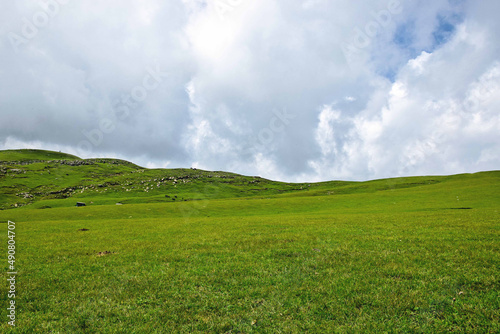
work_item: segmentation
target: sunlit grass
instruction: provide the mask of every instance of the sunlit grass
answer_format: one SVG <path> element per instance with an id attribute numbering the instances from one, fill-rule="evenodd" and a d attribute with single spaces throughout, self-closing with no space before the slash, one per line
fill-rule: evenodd
<path id="1" fill-rule="evenodd" d="M 22 208 L 0 211 L 0 222 L 16 221 L 16 264 L 18 268 L 16 330 L 8 327 L 5 306 L 0 313 L 0 331 L 16 333 L 338 333 L 367 332 L 433 333 L 438 332 L 494 333 L 500 332 L 499 274 L 500 270 L 500 204 L 499 171 L 469 175 L 393 179 L 359 183 L 336 182 L 311 185 L 312 190 L 278 191 L 264 195 L 234 196 L 243 186 L 210 184 L 215 196 L 202 194 L 198 200 L 154 202 L 149 196 L 136 197 L 123 193 L 88 196 L 95 204 L 75 208 L 76 198 L 44 199 Z M 1 285 L 0 304 L 7 305 L 7 285 Z M 296 186 L 269 182 L 267 188 L 290 189 Z M 0 224 L 4 252 L 7 244 L 6 224 Z M 6 256 L 2 272 L 7 273 Z"/>

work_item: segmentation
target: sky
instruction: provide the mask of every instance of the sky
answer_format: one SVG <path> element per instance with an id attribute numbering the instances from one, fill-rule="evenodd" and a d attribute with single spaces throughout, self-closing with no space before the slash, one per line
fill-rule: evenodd
<path id="1" fill-rule="evenodd" d="M 452 174 L 500 169 L 500 2 L 496 0 L 280 0 L 109 0 L 102 2 L 72 0 L 0 1 L 0 149 L 37 148 L 67 152 L 82 157 L 112 157 L 125 159 L 146 167 L 166 168 L 193 167 L 209 170 L 221 170 L 291 182 L 309 182 L 331 180 L 365 180 L 399 176 Z"/>

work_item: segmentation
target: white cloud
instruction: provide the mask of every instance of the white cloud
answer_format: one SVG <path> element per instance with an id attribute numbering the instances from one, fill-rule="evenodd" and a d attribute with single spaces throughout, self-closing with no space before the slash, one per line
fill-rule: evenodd
<path id="1" fill-rule="evenodd" d="M 481 66 L 464 66 L 463 59 L 472 55 L 456 54 L 457 49 L 463 50 L 464 44 L 475 44 L 477 32 L 471 31 L 467 34 L 458 34 L 450 44 L 431 54 L 426 52 L 411 61 L 401 70 L 397 80 L 387 92 L 386 106 L 375 110 L 368 109 L 354 118 L 357 136 L 350 141 L 358 142 L 358 151 L 349 157 L 349 161 L 359 161 L 360 155 L 369 161 L 364 172 L 375 177 L 396 175 L 450 173 L 494 168 L 499 161 L 499 157 L 494 157 L 490 147 L 499 147 L 500 116 L 498 112 L 500 91 L 499 63 L 494 57 L 490 58 L 489 67 Z M 483 50 L 471 49 L 474 53 L 484 55 Z M 462 31 L 466 31 L 468 27 L 461 27 Z M 489 161 L 482 165 L 480 161 Z M 476 79 L 470 82 L 470 78 Z"/>
<path id="2" fill-rule="evenodd" d="M 98 142 L 85 156 L 113 155 L 129 159 L 146 166 L 196 167 L 232 171 L 291 181 L 338 179 L 361 179 L 414 174 L 440 174 L 498 168 L 500 161 L 499 117 L 500 61 L 500 24 L 495 16 L 500 6 L 496 0 L 403 2 L 383 0 L 356 2 L 345 0 L 237 1 L 220 8 L 218 0 L 146 1 L 110 1 L 93 5 L 72 1 L 60 6 L 58 13 L 15 51 L 8 38 L 14 33 L 19 35 L 41 8 L 35 0 L 6 4 L 0 15 L 0 126 L 0 148 L 31 146 L 81 153 L 78 145 L 92 134 Z M 116 103 L 141 88 L 151 66 L 168 74 L 155 89 L 147 90 L 147 98 L 129 108 L 128 117 L 121 117 Z M 347 57 L 341 47 L 354 41 L 360 31 L 369 37 L 366 44 Z M 294 117 L 280 126 L 275 110 L 285 110 Z M 106 132 L 101 125 L 104 119 L 110 119 L 114 130 Z M 401 10 L 390 11 L 398 3 Z"/>

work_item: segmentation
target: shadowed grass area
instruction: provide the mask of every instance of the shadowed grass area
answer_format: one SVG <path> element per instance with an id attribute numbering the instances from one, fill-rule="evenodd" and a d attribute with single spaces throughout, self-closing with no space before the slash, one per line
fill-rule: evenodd
<path id="1" fill-rule="evenodd" d="M 206 172 L 235 178 L 200 177 L 191 183 L 211 191 L 197 193 L 195 188 L 168 192 L 176 201 L 161 194 L 138 196 L 118 190 L 113 194 L 98 192 L 80 197 L 76 194 L 64 199 L 41 199 L 21 208 L 0 211 L 0 222 L 16 221 L 16 265 L 17 269 L 16 330 L 12 330 L 5 320 L 0 323 L 0 331 L 8 333 L 312 333 L 448 332 L 495 333 L 500 332 L 500 256 L 499 171 L 451 176 L 391 179 L 366 182 L 329 182 L 299 186 L 260 179 L 268 189 L 266 194 L 249 194 L 247 187 L 259 187 L 255 183 L 245 184 L 256 179 L 223 172 Z M 115 168 L 124 168 L 123 176 L 141 168 L 100 162 L 91 172 L 104 174 Z M 196 170 L 144 170 L 147 179 L 179 173 L 202 173 Z M 8 305 L 7 285 L 1 285 L 0 305 Z M 1 225 L 4 254 L 7 246 L 7 223 Z M 89 205 L 75 208 L 75 201 L 84 198 Z M 7 319 L 7 307 L 1 307 L 0 318 Z M 9 271 L 6 255 L 1 273 Z M 63 165 L 52 169 L 77 168 L 82 166 Z M 97 182 L 109 182 L 102 174 Z M 68 172 L 76 183 L 78 177 Z"/>

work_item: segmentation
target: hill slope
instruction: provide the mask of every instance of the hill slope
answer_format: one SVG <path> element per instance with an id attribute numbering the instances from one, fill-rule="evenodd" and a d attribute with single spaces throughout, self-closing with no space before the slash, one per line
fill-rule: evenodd
<path id="1" fill-rule="evenodd" d="M 76 156 L 64 153 L 51 151 L 32 149 L 19 149 L 17 150 L 6 150 L 0 151 L 0 162 L 13 162 L 36 161 L 61 160 L 75 160 L 80 159 Z"/>
<path id="2" fill-rule="evenodd" d="M 115 159 L 83 159 L 62 153 L 36 150 L 16 150 L 12 151 L 0 151 L 0 209 L 14 208 L 33 204 L 37 207 L 75 206 L 76 200 L 94 204 L 112 204 L 119 202 L 123 204 L 186 201 L 196 200 L 251 197 L 269 198 L 279 196 L 304 197 L 328 195 L 340 195 L 381 191 L 430 186 L 442 183 L 459 181 L 467 183 L 498 182 L 500 172 L 481 173 L 476 175 L 413 177 L 388 179 L 363 182 L 334 181 L 317 183 L 286 183 L 273 181 L 254 176 L 245 176 L 227 172 L 217 172 L 192 169 L 146 169 L 126 161 Z"/>

